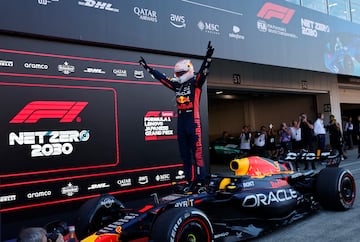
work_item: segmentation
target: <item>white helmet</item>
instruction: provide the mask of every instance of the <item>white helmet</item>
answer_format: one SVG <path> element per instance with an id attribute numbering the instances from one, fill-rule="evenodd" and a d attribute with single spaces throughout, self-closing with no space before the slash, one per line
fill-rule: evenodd
<path id="1" fill-rule="evenodd" d="M 183 83 L 187 81 L 193 77 L 194 75 L 194 68 L 190 60 L 188 59 L 184 59 L 179 61 L 175 64 L 174 71 L 174 75 L 176 79 L 179 83 Z"/>

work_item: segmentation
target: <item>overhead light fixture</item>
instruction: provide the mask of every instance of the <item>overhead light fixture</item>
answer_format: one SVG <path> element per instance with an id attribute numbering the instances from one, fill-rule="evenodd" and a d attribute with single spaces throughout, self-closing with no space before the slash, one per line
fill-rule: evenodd
<path id="1" fill-rule="evenodd" d="M 231 95 L 227 94 L 228 95 L 223 95 L 222 98 L 225 99 L 231 100 L 236 99 L 236 96 L 235 95 Z"/>
<path id="2" fill-rule="evenodd" d="M 223 91 L 217 91 L 214 93 L 218 94 L 216 95 L 223 94 Z"/>

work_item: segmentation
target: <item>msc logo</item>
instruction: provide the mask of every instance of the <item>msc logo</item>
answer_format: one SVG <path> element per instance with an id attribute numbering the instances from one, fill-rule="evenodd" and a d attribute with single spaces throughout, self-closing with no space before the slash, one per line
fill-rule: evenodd
<path id="1" fill-rule="evenodd" d="M 292 17 L 295 12 L 295 10 L 288 8 L 275 4 L 268 2 L 266 2 L 260 10 L 257 15 L 258 17 L 266 19 L 276 18 L 281 20 L 282 23 L 287 24 L 289 23 Z"/>
<path id="2" fill-rule="evenodd" d="M 85 107 L 87 106 L 88 102 L 64 101 L 34 101 L 27 104 L 9 123 L 37 123 L 41 119 L 60 119 L 60 123 L 69 123 L 74 121 L 74 120 Z"/>

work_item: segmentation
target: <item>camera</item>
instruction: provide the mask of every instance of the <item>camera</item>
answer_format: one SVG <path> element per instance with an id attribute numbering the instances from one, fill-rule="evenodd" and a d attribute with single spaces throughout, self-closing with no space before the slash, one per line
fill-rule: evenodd
<path id="1" fill-rule="evenodd" d="M 70 232 L 66 223 L 61 221 L 56 221 L 46 225 L 45 228 L 47 232 L 47 237 L 48 241 L 55 242 L 60 234 L 64 236 L 68 234 Z"/>

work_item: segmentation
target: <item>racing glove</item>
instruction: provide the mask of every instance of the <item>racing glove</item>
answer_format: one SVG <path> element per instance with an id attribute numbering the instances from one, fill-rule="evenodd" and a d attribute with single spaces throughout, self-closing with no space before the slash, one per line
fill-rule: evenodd
<path id="1" fill-rule="evenodd" d="M 149 72 L 153 70 L 152 68 L 148 66 L 144 58 L 142 56 L 139 58 L 142 58 L 138 61 L 141 66 L 143 66 L 143 68 L 147 70 Z"/>
<path id="2" fill-rule="evenodd" d="M 206 57 L 205 55 L 206 59 L 207 59 L 212 57 L 214 50 L 214 49 L 211 44 L 211 41 L 209 41 L 207 48 Z"/>

